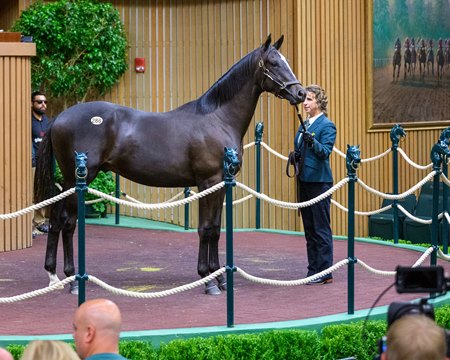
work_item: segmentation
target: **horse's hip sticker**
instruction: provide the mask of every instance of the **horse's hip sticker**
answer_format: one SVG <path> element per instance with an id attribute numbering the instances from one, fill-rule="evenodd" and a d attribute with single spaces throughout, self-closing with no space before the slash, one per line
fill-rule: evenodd
<path id="1" fill-rule="evenodd" d="M 90 119 L 92 120 L 90 120 L 93 125 L 98 125 L 102 124 L 103 120 L 102 118 L 98 116 L 95 116 Z"/>

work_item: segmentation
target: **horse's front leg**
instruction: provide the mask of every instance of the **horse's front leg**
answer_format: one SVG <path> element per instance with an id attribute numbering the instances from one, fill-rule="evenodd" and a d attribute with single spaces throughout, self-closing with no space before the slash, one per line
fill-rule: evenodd
<path id="1" fill-rule="evenodd" d="M 220 236 L 221 217 L 223 202 L 225 191 L 222 189 L 217 192 L 199 200 L 199 228 L 198 226 L 199 241 L 198 270 L 198 274 L 203 278 L 214 272 L 220 268 L 218 248 L 218 243 Z M 220 287 L 210 281 L 206 284 L 205 293 L 209 295 L 216 295 L 221 294 L 220 288 L 226 290 L 226 282 L 224 276 L 220 274 L 217 278 Z"/>

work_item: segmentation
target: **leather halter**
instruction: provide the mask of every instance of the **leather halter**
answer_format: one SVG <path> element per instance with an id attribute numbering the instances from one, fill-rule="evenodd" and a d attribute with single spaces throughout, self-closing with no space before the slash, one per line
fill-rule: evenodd
<path id="1" fill-rule="evenodd" d="M 279 94 L 284 90 L 288 93 L 295 99 L 295 95 L 287 88 L 288 86 L 296 84 L 301 85 L 301 83 L 297 80 L 286 82 L 281 80 L 277 75 L 272 72 L 266 67 L 262 58 L 263 57 L 261 57 L 258 64 L 261 69 L 262 67 L 263 73 L 265 76 L 261 82 L 261 87 L 263 87 L 263 85 L 265 78 L 266 77 L 273 81 L 273 82 L 279 86 L 279 90 L 275 93 L 275 95 L 280 98 L 284 98 Z"/>

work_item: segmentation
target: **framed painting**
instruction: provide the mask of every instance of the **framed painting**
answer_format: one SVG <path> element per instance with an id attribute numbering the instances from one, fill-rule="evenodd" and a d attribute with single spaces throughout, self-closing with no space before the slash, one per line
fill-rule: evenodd
<path id="1" fill-rule="evenodd" d="M 404 127 L 444 127 L 450 125 L 450 0 L 370 0 L 369 11 L 372 15 L 371 34 L 372 46 L 368 55 L 371 71 L 369 78 L 371 99 L 368 116 L 371 120 L 370 130 L 389 128 L 395 123 L 399 123 Z"/>

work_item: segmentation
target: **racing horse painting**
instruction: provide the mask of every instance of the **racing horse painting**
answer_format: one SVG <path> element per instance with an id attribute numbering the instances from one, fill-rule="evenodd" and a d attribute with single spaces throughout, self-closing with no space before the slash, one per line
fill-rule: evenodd
<path id="1" fill-rule="evenodd" d="M 405 42 L 404 62 L 404 78 L 405 80 L 407 76 L 407 72 L 409 75 L 411 72 L 412 53 L 410 47 L 410 41 L 408 37 Z"/>
<path id="2" fill-rule="evenodd" d="M 439 39 L 438 44 L 438 49 L 436 53 L 437 74 L 438 80 L 442 80 L 443 76 L 444 67 L 445 61 L 445 55 L 443 47 L 442 39 Z"/>
<path id="3" fill-rule="evenodd" d="M 393 57 L 393 79 L 394 83 L 397 79 L 398 80 L 400 72 L 401 62 L 402 57 L 401 56 L 401 46 L 400 44 L 396 44 L 395 47 L 395 49 Z M 396 75 L 396 71 L 397 69 L 397 73 Z"/>
<path id="4" fill-rule="evenodd" d="M 419 51 L 418 55 L 419 63 L 419 68 L 420 78 L 423 79 L 424 79 L 425 75 L 425 71 L 427 58 L 427 54 L 425 45 L 425 41 L 426 40 L 422 39 L 419 46 Z"/>
<path id="5" fill-rule="evenodd" d="M 62 187 L 64 191 L 75 186 L 75 165 L 74 152 L 88 154 L 86 181 L 88 185 L 100 170 L 113 172 L 140 184 L 158 187 L 188 187 L 195 186 L 202 191 L 222 181 L 224 148 L 238 149 L 238 158 L 242 160 L 243 138 L 249 126 L 260 96 L 264 92 L 269 92 L 295 106 L 305 100 L 305 90 L 295 76 L 286 59 L 279 51 L 283 41 L 283 35 L 272 46 L 270 34 L 264 44 L 248 54 L 235 64 L 198 99 L 187 103 L 171 111 L 160 113 L 140 111 L 111 103 L 99 101 L 77 104 L 62 112 L 53 122 L 41 143 L 35 178 L 35 202 L 40 202 L 52 196 L 53 155 L 58 163 L 64 178 Z M 77 200 L 74 194 L 52 205 L 44 266 L 53 281 L 57 280 L 56 271 L 56 258 L 59 234 L 62 233 L 64 256 L 64 272 L 67 277 L 75 274 L 72 242 L 77 220 Z M 200 199 L 198 224 L 199 246 L 197 273 L 203 278 L 219 269 L 218 243 L 220 234 L 222 206 L 226 191 L 222 189 Z M 219 294 L 226 289 L 226 282 L 223 276 L 218 276 L 216 284 L 213 280 L 204 285 L 206 294 Z M 77 284 L 71 283 L 71 293 L 78 293 Z"/>

